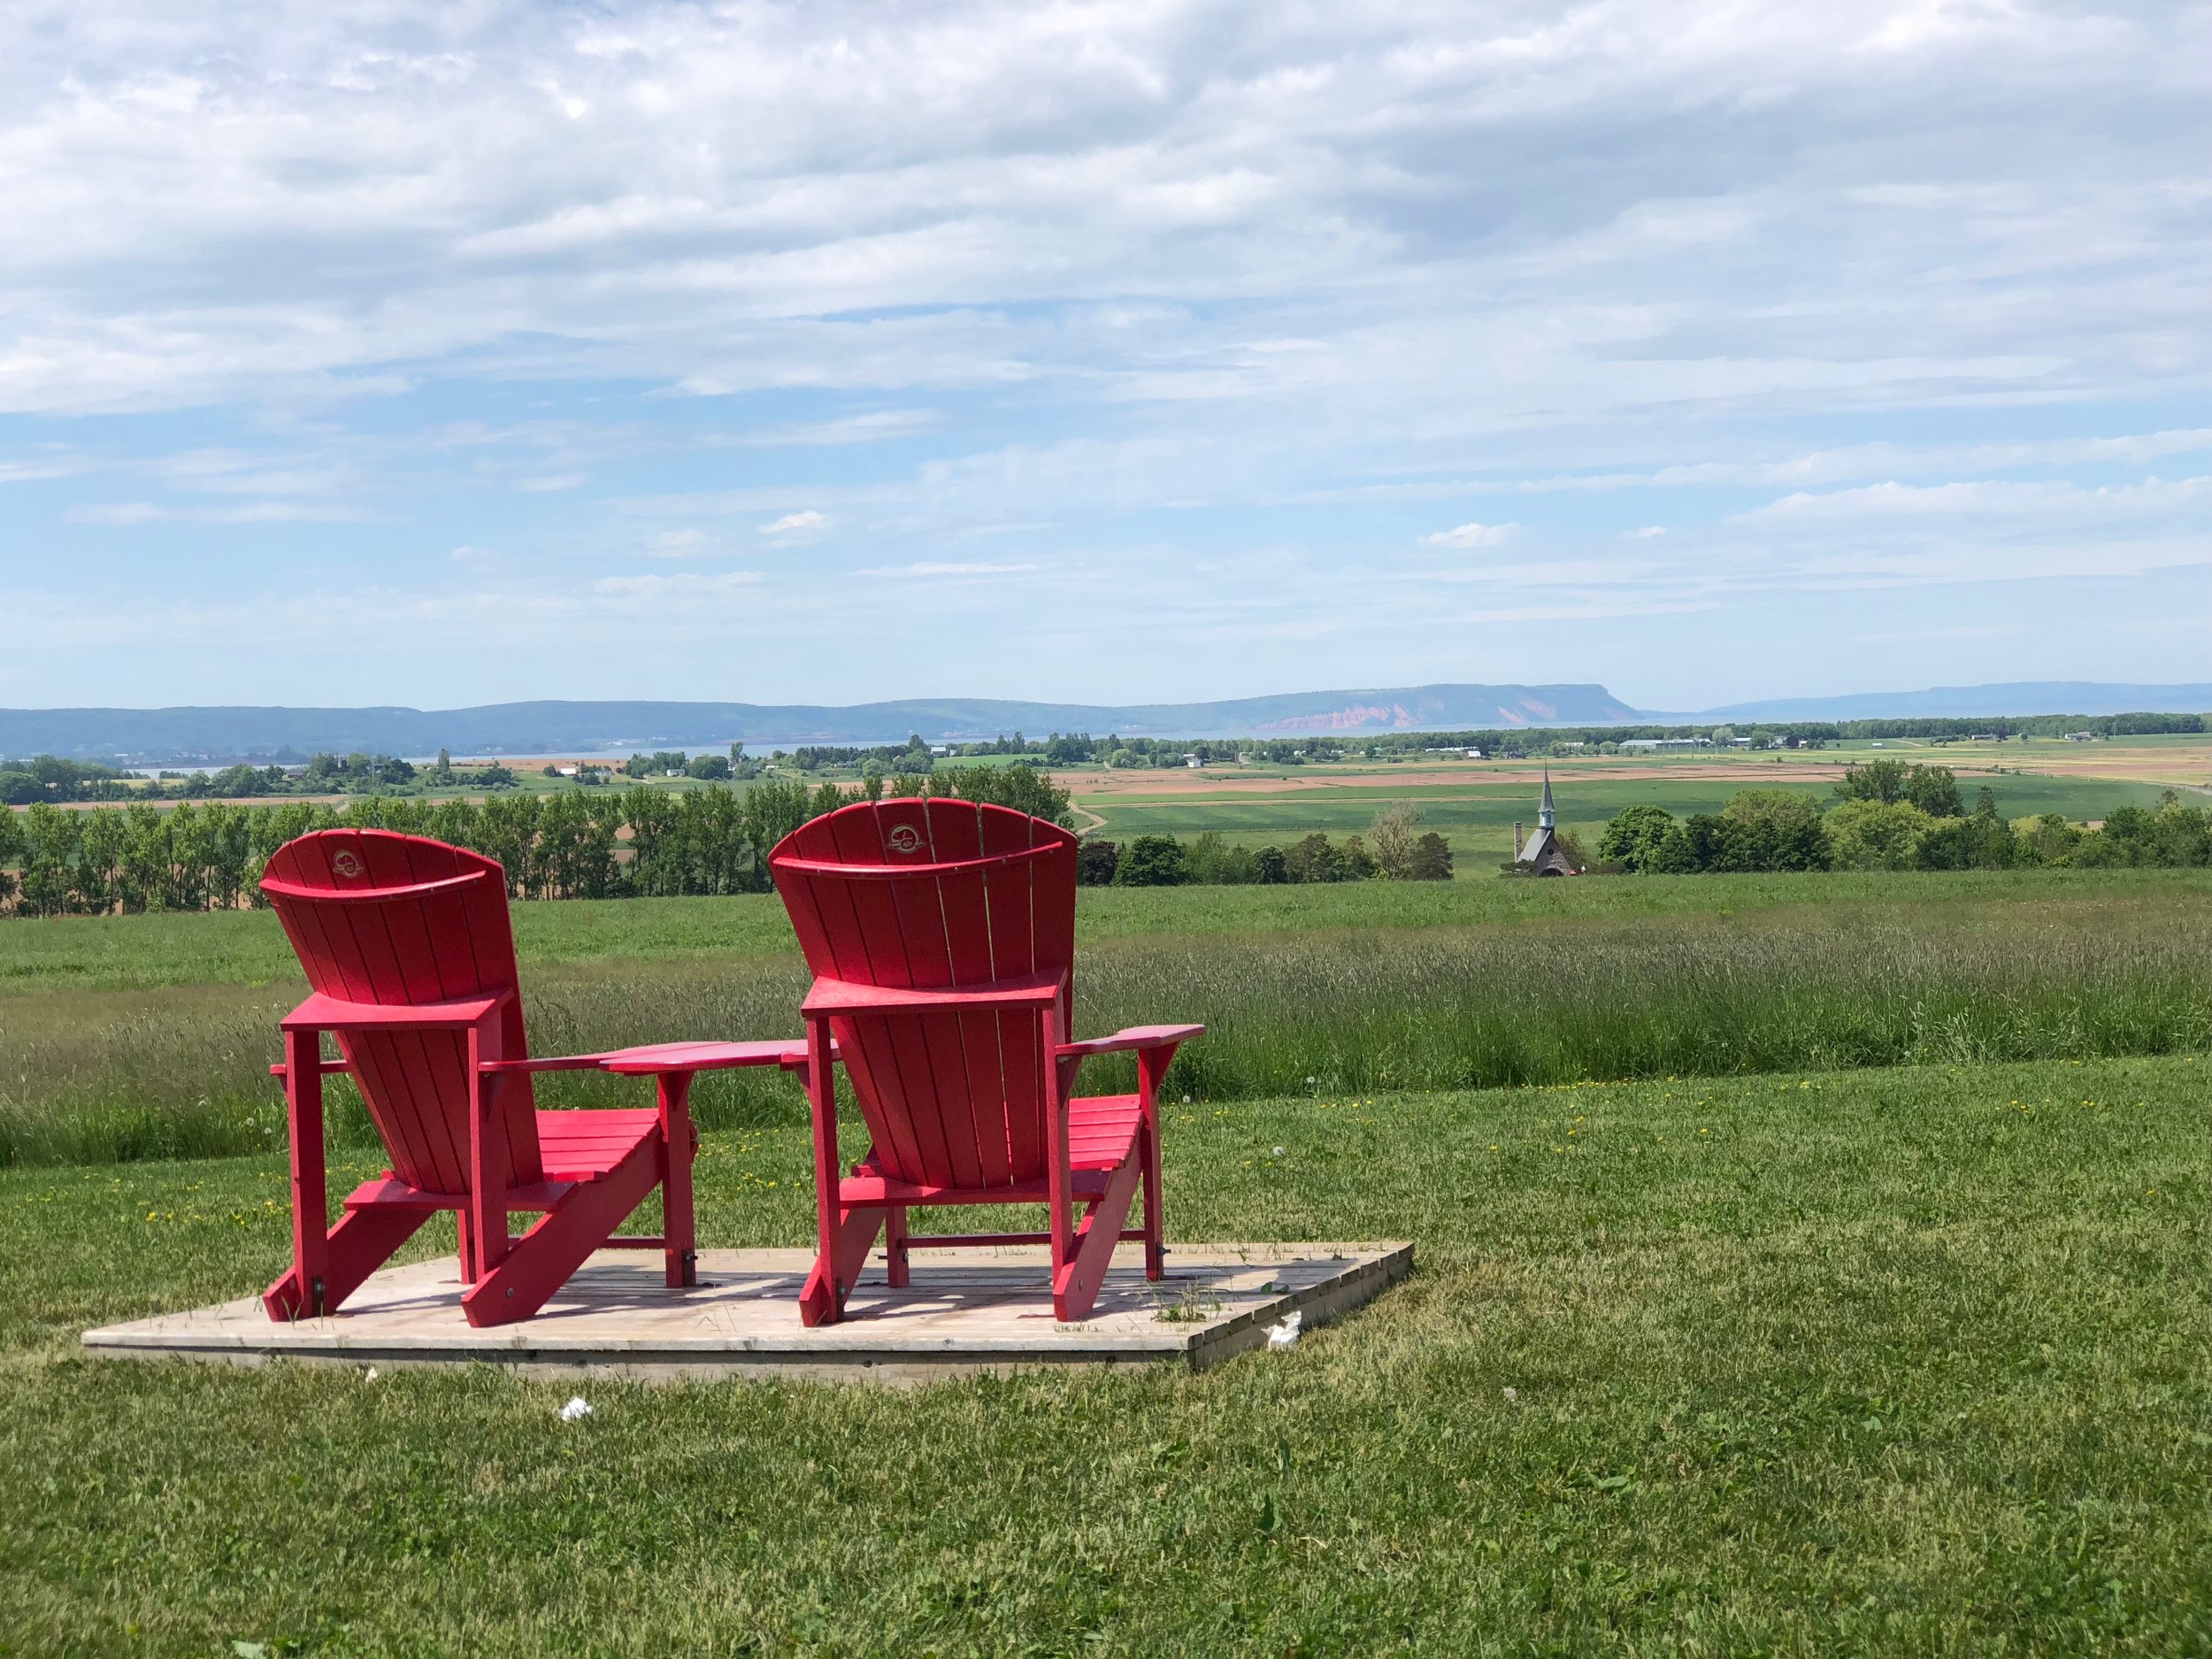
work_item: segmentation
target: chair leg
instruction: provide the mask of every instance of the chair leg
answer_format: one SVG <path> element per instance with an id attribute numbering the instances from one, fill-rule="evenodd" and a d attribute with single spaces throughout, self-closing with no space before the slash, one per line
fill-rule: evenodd
<path id="1" fill-rule="evenodd" d="M 887 1282 L 894 1288 L 905 1287 L 909 1282 L 908 1210 L 903 1205 L 891 1208 L 886 1213 L 885 1235 Z"/>
<path id="2" fill-rule="evenodd" d="M 660 1149 L 665 1248 L 665 1284 L 671 1287 L 689 1287 L 697 1284 L 695 1214 L 692 1172 L 697 1134 L 688 1114 L 687 1098 L 693 1073 L 662 1074 L 657 1082 L 663 1145 Z"/>
<path id="3" fill-rule="evenodd" d="M 470 1325 L 481 1328 L 530 1317 L 557 1291 L 653 1190 L 660 1173 L 659 1148 L 655 1138 L 641 1141 L 609 1172 L 571 1188 L 462 1298 L 463 1310 Z"/>
<path id="4" fill-rule="evenodd" d="M 264 1295 L 264 1305 L 273 1320 L 282 1322 L 334 1311 L 426 1222 L 430 1212 L 399 1206 L 370 1206 L 347 1212 L 327 1236 L 320 1277 L 324 1286 L 320 1309 L 314 1308 L 296 1265 L 288 1271 Z"/>
<path id="5" fill-rule="evenodd" d="M 885 1222 L 886 1211 L 879 1207 L 840 1208 L 838 1223 L 822 1240 L 818 1260 L 803 1288 L 800 1305 L 803 1325 L 808 1328 L 841 1321 L 851 1291 Z"/>
<path id="6" fill-rule="evenodd" d="M 1103 1194 L 1077 1231 L 1068 1258 L 1055 1274 L 1054 1287 L 1055 1320 L 1064 1323 L 1079 1322 L 1090 1317 L 1133 1199 L 1138 1191 L 1141 1171 L 1139 1160 L 1133 1156 L 1114 1171 Z"/>
<path id="7" fill-rule="evenodd" d="M 1155 1282 L 1164 1277 L 1164 1257 L 1160 1145 L 1156 1125 L 1148 1125 L 1142 1133 L 1141 1141 L 1145 1277 Z"/>

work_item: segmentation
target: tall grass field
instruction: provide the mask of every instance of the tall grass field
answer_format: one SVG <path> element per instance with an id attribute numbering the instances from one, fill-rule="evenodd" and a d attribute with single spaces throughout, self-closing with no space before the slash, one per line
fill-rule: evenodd
<path id="1" fill-rule="evenodd" d="M 2172 1054 L 2212 1047 L 2212 876 L 2201 872 L 2058 872 L 1956 875 L 1630 878 L 1563 882 L 1086 891 L 1077 992 L 1079 1035 L 1166 1018 L 1204 1020 L 1210 1034 L 1179 1057 L 1170 1091 L 1202 1101 L 1379 1089 L 1429 1090 L 1860 1066 Z M 240 913 L 19 922 L 1 931 L 0 1164 L 235 1155 L 280 1144 L 276 1019 L 304 989 L 273 917 Z M 555 1054 L 681 1038 L 795 1035 L 805 976 L 777 900 L 763 898 L 520 904 L 516 912 L 534 1048 Z M 703 1079 L 696 1110 L 707 1125 L 788 1124 L 804 1115 L 797 1087 L 780 1077 L 747 1072 Z M 541 1084 L 547 1103 L 611 1102 L 634 1086 L 573 1075 Z M 1126 1083 L 1109 1062 L 1086 1075 L 1092 1087 Z M 358 1110 L 340 1116 L 341 1133 L 369 1133 Z"/>

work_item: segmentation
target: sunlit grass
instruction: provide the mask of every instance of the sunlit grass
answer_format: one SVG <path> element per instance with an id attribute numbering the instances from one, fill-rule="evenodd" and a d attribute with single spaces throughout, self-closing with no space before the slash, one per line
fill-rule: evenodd
<path id="1" fill-rule="evenodd" d="M 787 1385 L 585 1386 L 593 1415 L 565 1426 L 555 1414 L 576 1386 L 463 1372 L 236 1371 L 81 1359 L 81 1327 L 257 1290 L 285 1257 L 280 1158 L 0 1172 L 0 1654 L 231 1654 L 234 1640 L 312 1654 L 1632 1653 L 2177 1654 L 2212 1645 L 2212 1317 L 2203 1291 L 2212 1164 L 2200 1059 L 1867 1071 L 1433 1094 L 1352 1093 L 1172 1107 L 1165 1137 L 1171 1239 L 1412 1238 L 1417 1276 L 1352 1319 L 1210 1373 L 1036 1374 L 897 1392 Z M 782 1122 L 708 1137 L 700 1184 L 708 1244 L 796 1244 L 810 1227 L 804 1135 Z"/>

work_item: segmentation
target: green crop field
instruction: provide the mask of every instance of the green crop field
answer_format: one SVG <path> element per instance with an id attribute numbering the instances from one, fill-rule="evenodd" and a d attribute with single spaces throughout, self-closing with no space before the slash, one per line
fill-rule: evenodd
<path id="1" fill-rule="evenodd" d="M 557 1420 L 574 1386 L 467 1372 L 239 1371 L 83 1359 L 81 1328 L 257 1290 L 288 1250 L 274 1021 L 304 987 L 266 912 L 0 923 L 0 1655 L 488 1654 L 2183 1653 L 2212 1650 L 2212 1302 L 2206 1298 L 2212 871 L 2055 871 L 1103 890 L 1080 895 L 1079 1030 L 1179 1017 L 1210 1024 L 1170 1078 L 1166 1153 L 1170 1239 L 1410 1238 L 1417 1275 L 1345 1322 L 1209 1373 L 1032 1374 L 896 1392 L 807 1384 L 586 1385 L 592 1417 Z M 534 1047 L 544 1052 L 665 1038 L 793 1033 L 803 973 L 779 902 L 770 897 L 518 904 L 514 913 Z M 803 1243 L 812 1223 L 803 1102 L 789 1080 L 756 1073 L 702 1079 L 701 1226 L 707 1246 Z M 334 1183 L 381 1163 L 364 1118 L 338 1088 Z M 546 1080 L 547 1104 L 635 1101 L 642 1086 L 574 1076 Z"/>
<path id="2" fill-rule="evenodd" d="M 1286 842 L 1315 830 L 1338 834 L 1365 830 L 1381 808 L 1402 800 L 1417 805 L 1426 823 L 1445 834 L 1471 869 L 1485 874 L 1505 856 L 1514 822 L 1535 825 L 1538 789 L 1527 783 L 1412 784 L 1396 787 L 1363 777 L 1289 795 L 1215 795 L 1196 791 L 1152 797 L 1076 795 L 1079 805 L 1105 820 L 1096 833 L 1112 838 L 1148 834 L 1189 836 L 1212 829 L 1240 843 Z M 1831 786 L 1785 780 L 1768 785 L 1756 777 L 1730 780 L 1685 775 L 1686 770 L 1654 763 L 1635 779 L 1579 779 L 1563 769 L 1554 775 L 1555 795 L 1562 824 L 1594 836 L 1606 820 L 1630 805 L 1656 803 L 1679 817 L 1719 810 L 1742 788 L 1773 787 L 1832 800 Z M 1961 776 L 1961 790 L 1970 808 L 1979 787 L 1991 787 L 2001 815 L 2010 818 L 2056 812 L 2074 821 L 2096 821 L 2122 805 L 2156 806 L 2162 790 L 2142 782 L 2008 772 Z"/>

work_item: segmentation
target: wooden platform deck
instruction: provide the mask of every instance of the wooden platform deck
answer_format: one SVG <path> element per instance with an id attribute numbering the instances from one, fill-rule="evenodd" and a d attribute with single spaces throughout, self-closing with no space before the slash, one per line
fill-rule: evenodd
<path id="1" fill-rule="evenodd" d="M 276 1359 L 355 1366 L 498 1364 L 533 1375 L 621 1375 L 652 1379 L 779 1376 L 909 1383 L 952 1375 L 1048 1364 L 1087 1365 L 1179 1362 L 1201 1370 L 1264 1343 L 1270 1328 L 1294 1310 L 1307 1329 L 1371 1300 L 1412 1268 L 1410 1244 L 1227 1244 L 1172 1247 L 1167 1279 L 1155 1285 L 1142 1279 L 1140 1246 L 1121 1247 L 1091 1320 L 1065 1325 L 1054 1321 L 1042 1248 L 917 1253 L 907 1288 L 889 1289 L 879 1257 L 872 1261 L 841 1325 L 808 1331 L 801 1325 L 795 1301 L 812 1255 L 803 1249 L 703 1250 L 697 1287 L 672 1291 L 662 1286 L 659 1257 L 632 1252 L 600 1252 L 534 1319 L 498 1329 L 472 1330 L 461 1317 L 456 1263 L 449 1256 L 378 1272 L 337 1316 L 276 1325 L 253 1298 L 85 1332 L 81 1343 L 95 1356 L 189 1359 L 253 1365 Z"/>

